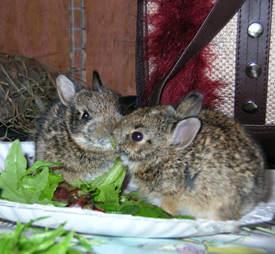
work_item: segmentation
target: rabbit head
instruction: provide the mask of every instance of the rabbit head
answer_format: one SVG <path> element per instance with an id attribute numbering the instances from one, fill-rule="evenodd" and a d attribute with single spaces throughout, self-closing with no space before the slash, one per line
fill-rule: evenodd
<path id="1" fill-rule="evenodd" d="M 118 126 L 114 132 L 114 138 L 124 164 L 129 165 L 130 162 L 138 162 L 157 159 L 161 154 L 171 148 L 179 150 L 183 149 L 189 146 L 196 137 L 201 127 L 201 122 L 196 116 L 200 112 L 202 103 L 202 96 L 199 94 L 191 94 L 180 103 L 176 109 L 169 105 L 160 105 L 153 107 L 149 107 L 141 108 L 122 118 Z"/>
<path id="2" fill-rule="evenodd" d="M 58 93 L 60 100 L 64 106 L 68 108 L 66 111 L 66 121 L 65 123 L 72 139 L 77 144 L 84 150 L 107 150 L 112 149 L 110 138 L 116 124 L 120 120 L 121 116 L 118 112 L 119 104 L 118 100 L 120 96 L 110 90 L 106 89 L 102 83 L 100 78 L 97 72 L 94 72 L 93 79 L 93 85 L 92 89 L 82 89 L 73 81 L 64 75 L 59 75 L 56 80 Z"/>

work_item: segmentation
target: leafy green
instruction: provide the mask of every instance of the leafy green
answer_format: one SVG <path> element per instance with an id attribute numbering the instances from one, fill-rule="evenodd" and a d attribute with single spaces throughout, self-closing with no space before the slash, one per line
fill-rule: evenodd
<path id="1" fill-rule="evenodd" d="M 122 164 L 121 160 L 117 157 L 116 159 L 113 166 L 107 173 L 103 174 L 100 176 L 89 182 L 85 182 L 80 180 L 76 183 L 72 183 L 73 185 L 82 189 L 82 190 L 91 192 L 99 188 L 99 190 L 102 186 L 111 185 L 113 186 L 116 192 L 120 192 L 124 179 L 125 178 L 127 169 Z"/>
<path id="2" fill-rule="evenodd" d="M 111 144 L 114 149 L 116 149 L 116 146 L 113 136 L 111 136 L 110 139 Z"/>
<path id="3" fill-rule="evenodd" d="M 23 225 L 19 222 L 17 222 L 17 228 L 13 232 L 0 234 L 0 246 L 1 254 L 50 254 L 54 253 L 63 254 L 75 254 L 88 253 L 92 248 L 91 243 L 96 241 L 87 239 L 83 236 L 77 235 L 74 231 L 68 232 L 62 228 L 65 226 L 62 223 L 58 228 L 54 230 L 50 230 L 46 228 L 42 230 L 33 234 L 32 237 L 27 238 L 24 234 L 25 230 L 31 229 L 31 225 L 35 222 L 35 220 Z M 76 248 L 82 247 L 87 251 L 83 252 Z M 43 218 L 39 218 L 38 220 L 45 219 Z"/>
<path id="4" fill-rule="evenodd" d="M 124 204 L 124 208 L 121 210 L 125 213 L 129 213 L 129 208 L 134 209 L 131 207 L 136 207 L 136 211 L 133 212 L 132 215 L 137 216 L 149 217 L 160 218 L 171 218 L 172 216 L 164 211 L 160 208 L 156 206 L 150 204 L 140 197 L 137 192 L 132 192 L 128 194 L 124 194 L 123 196 L 125 199 Z"/>
<path id="5" fill-rule="evenodd" d="M 131 214 L 134 216 L 152 217 L 155 218 L 164 218 L 168 219 L 171 218 L 194 219 L 194 217 L 188 216 L 173 216 L 167 213 L 159 207 L 153 205 L 149 203 L 140 196 L 138 192 L 131 192 L 128 194 L 122 194 L 121 197 L 122 198 L 124 202 L 122 203 L 124 204 L 121 210 L 122 213 L 127 214 Z"/>
<path id="6" fill-rule="evenodd" d="M 96 207 L 105 211 L 108 212 L 110 211 L 115 212 L 120 210 L 119 198 L 123 182 L 126 175 L 127 169 L 122 165 L 121 161 L 118 157 L 114 163 L 113 167 L 106 173 L 96 178 L 92 181 L 88 182 L 84 182 L 80 180 L 75 183 L 71 183 L 76 187 L 81 188 L 84 192 L 89 193 L 93 196 L 93 201 Z M 104 205 L 104 210 L 103 208 Z"/>
<path id="7" fill-rule="evenodd" d="M 132 192 L 128 194 L 121 193 L 121 189 L 127 172 L 127 168 L 123 166 L 121 161 L 118 157 L 114 163 L 113 167 L 106 173 L 89 182 L 85 182 L 80 180 L 77 182 L 65 183 L 61 175 L 53 173 L 49 168 L 60 163 L 53 163 L 37 161 L 31 168 L 26 169 L 27 164 L 21 149 L 20 143 L 17 139 L 12 145 L 5 161 L 5 170 L 0 175 L 0 185 L 1 193 L 0 198 L 6 199 L 17 202 L 26 203 L 34 203 L 50 205 L 67 206 L 77 205 L 83 207 L 100 210 L 109 213 L 130 214 L 134 216 L 140 216 L 158 218 L 173 218 L 194 219 L 193 217 L 185 216 L 172 216 L 156 206 L 150 204 L 145 200 L 136 192 Z M 61 190 L 61 198 L 59 198 L 57 189 Z M 65 185 L 67 189 L 63 189 Z"/>
<path id="8" fill-rule="evenodd" d="M 150 204 L 142 198 L 140 196 L 138 192 L 132 192 L 128 194 L 121 194 L 121 188 L 126 175 L 126 168 L 122 164 L 121 160 L 117 158 L 114 163 L 114 165 L 109 172 L 104 174 L 90 182 L 86 182 L 80 181 L 76 183 L 72 183 L 74 186 L 79 188 L 93 196 L 93 204 L 96 208 L 108 213 L 130 214 L 134 216 L 138 216 L 158 218 L 176 218 L 162 210 L 161 208 Z M 190 219 L 195 219 L 190 216 L 177 216 L 177 218 Z"/>
<path id="9" fill-rule="evenodd" d="M 0 176 L 0 180 L 1 198 L 16 202 L 32 204 L 32 203 L 45 204 L 51 204 L 55 203 L 51 201 L 55 190 L 60 182 L 64 181 L 61 175 L 56 175 L 47 167 L 60 164 L 61 163 L 36 162 L 32 167 L 27 170 L 27 163 L 26 159 L 23 154 L 19 140 L 13 142 L 11 147 L 5 160 L 5 171 L 1 172 Z"/>

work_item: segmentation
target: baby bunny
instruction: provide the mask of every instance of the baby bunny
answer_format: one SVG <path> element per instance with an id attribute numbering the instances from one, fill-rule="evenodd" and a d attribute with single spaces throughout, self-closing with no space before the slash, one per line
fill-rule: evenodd
<path id="1" fill-rule="evenodd" d="M 198 218 L 221 220 L 236 220 L 256 205 L 263 195 L 265 183 L 264 177 L 265 173 L 263 157 L 259 148 L 240 124 L 220 113 L 209 110 L 201 110 L 203 98 L 200 94 L 195 93 L 188 96 L 180 103 L 176 109 L 168 105 L 140 108 L 130 114 L 123 117 L 114 133 L 114 139 L 123 162 L 127 166 L 141 195 L 151 203 L 159 206 L 172 215 L 189 215 Z"/>
<path id="2" fill-rule="evenodd" d="M 81 88 L 73 81 L 64 75 L 59 75 L 56 80 L 57 89 L 58 95 L 60 100 L 51 107 L 41 121 L 35 138 L 36 148 L 36 160 L 40 160 L 54 162 L 61 162 L 60 170 L 56 170 L 56 172 L 61 172 L 65 180 L 74 180 L 82 179 L 88 181 L 108 171 L 112 166 L 117 155 L 110 142 L 110 138 L 115 126 L 121 117 L 119 111 L 119 94 L 104 87 L 97 72 L 93 72 L 93 85 L 92 89 Z"/>

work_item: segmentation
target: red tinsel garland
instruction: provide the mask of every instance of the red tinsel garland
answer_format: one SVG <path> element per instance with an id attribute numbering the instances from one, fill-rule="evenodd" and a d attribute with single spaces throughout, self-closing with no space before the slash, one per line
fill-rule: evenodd
<path id="1" fill-rule="evenodd" d="M 148 45 L 148 51 L 144 57 L 149 60 L 153 67 L 150 76 L 149 82 L 143 92 L 143 100 L 148 101 L 154 85 L 166 75 L 172 67 L 179 56 L 184 50 L 190 42 L 198 30 L 213 6 L 213 0 L 149 0 L 148 2 L 152 4 L 156 4 L 158 7 L 157 11 L 147 15 L 147 19 L 148 25 L 152 25 L 153 29 L 148 35 L 146 42 Z M 210 66 L 206 60 L 212 58 L 213 56 L 206 46 L 204 50 L 188 62 L 184 69 L 179 72 L 173 79 L 169 81 L 164 89 L 161 100 L 161 104 L 171 104 L 176 106 L 182 98 L 184 98 L 189 92 L 194 91 L 201 92 L 204 96 L 204 107 L 215 107 L 215 102 L 218 98 L 214 91 L 223 84 L 219 82 L 210 80 L 205 71 Z"/>

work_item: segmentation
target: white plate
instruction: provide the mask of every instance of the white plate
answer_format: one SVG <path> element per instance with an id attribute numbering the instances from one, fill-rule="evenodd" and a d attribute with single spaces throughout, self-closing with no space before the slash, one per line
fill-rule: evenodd
<path id="1" fill-rule="evenodd" d="M 261 203 L 249 214 L 238 221 L 229 221 L 223 222 L 219 221 L 197 220 L 171 219 L 162 219 L 148 218 L 136 216 L 115 214 L 109 214 L 96 211 L 88 210 L 77 208 L 64 208 L 40 205 L 32 205 L 0 200 L 0 218 L 16 222 L 17 221 L 24 223 L 42 217 L 49 216 L 49 218 L 35 222 L 34 225 L 51 228 L 55 228 L 62 223 L 66 222 L 65 229 L 87 234 L 105 235 L 112 236 L 139 237 L 164 238 L 173 238 L 209 235 L 220 233 L 232 233 L 237 231 L 239 226 L 244 226 L 250 224 L 256 224 L 272 220 L 273 216 L 273 211 L 265 203 Z"/>

